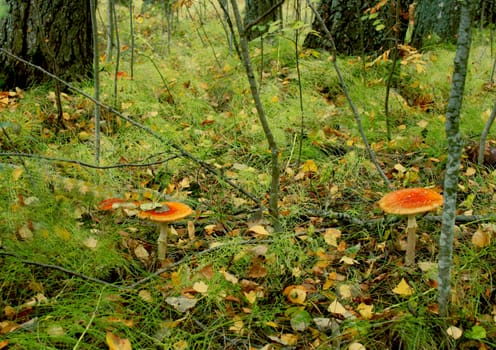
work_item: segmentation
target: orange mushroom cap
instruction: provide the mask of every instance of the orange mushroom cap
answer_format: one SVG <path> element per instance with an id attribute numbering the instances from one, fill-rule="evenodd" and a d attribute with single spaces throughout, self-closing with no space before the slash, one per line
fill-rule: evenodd
<path id="1" fill-rule="evenodd" d="M 151 210 L 147 210 L 138 212 L 137 216 L 142 219 L 147 219 L 151 221 L 158 222 L 170 222 L 175 221 L 181 219 L 190 215 L 193 211 L 190 207 L 185 204 L 177 202 L 160 202 L 161 206 L 158 207 Z"/>
<path id="2" fill-rule="evenodd" d="M 378 203 L 382 210 L 387 213 L 402 215 L 412 215 L 425 212 L 430 211 L 442 205 L 443 201 L 443 196 L 433 190 L 425 188 L 409 188 L 407 189 L 403 189 L 386 194 Z"/>
<path id="3" fill-rule="evenodd" d="M 139 206 L 140 202 L 136 201 L 130 201 L 120 198 L 107 198 L 109 199 L 102 200 L 98 205 L 98 209 L 104 211 L 108 211 L 113 209 L 122 208 L 133 209 Z"/>

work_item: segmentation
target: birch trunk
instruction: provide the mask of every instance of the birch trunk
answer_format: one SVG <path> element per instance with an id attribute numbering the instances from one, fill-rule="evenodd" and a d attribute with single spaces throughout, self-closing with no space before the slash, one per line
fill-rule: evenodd
<path id="1" fill-rule="evenodd" d="M 441 316 L 447 316 L 450 293 L 451 270 L 453 249 L 453 240 L 456 212 L 457 187 L 458 183 L 460 162 L 463 145 L 461 134 L 459 129 L 460 113 L 462 104 L 471 40 L 472 10 L 475 0 L 465 0 L 461 2 L 461 12 L 456 55 L 454 61 L 454 69 L 450 94 L 447 108 L 445 128 L 448 147 L 448 157 L 444 182 L 444 190 L 443 194 L 444 198 L 441 233 L 439 244 L 439 259 L 438 292 L 439 312 Z"/>

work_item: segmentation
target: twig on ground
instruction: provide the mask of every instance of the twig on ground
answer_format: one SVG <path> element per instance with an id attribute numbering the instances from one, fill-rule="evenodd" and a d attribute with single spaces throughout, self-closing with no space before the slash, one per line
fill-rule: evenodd
<path id="1" fill-rule="evenodd" d="M 66 163 L 74 164 L 79 165 L 85 167 L 96 169 L 111 169 L 115 168 L 136 167 L 144 167 L 162 164 L 179 157 L 177 155 L 171 156 L 163 160 L 147 163 L 136 163 L 116 164 L 104 166 L 88 163 L 76 160 L 66 159 L 27 153 L 8 153 L 0 152 L 0 157 L 12 157 L 29 158 L 33 158 Z"/>
<path id="2" fill-rule="evenodd" d="M 47 264 L 35 261 L 27 260 L 20 257 L 12 253 L 6 252 L 0 252 L 0 256 L 7 256 L 15 258 L 19 262 L 23 264 L 33 265 L 49 269 L 57 270 L 76 277 L 107 286 L 118 289 L 125 289 L 128 287 L 116 285 L 112 283 L 108 282 L 80 273 L 73 271 L 57 265 Z"/>

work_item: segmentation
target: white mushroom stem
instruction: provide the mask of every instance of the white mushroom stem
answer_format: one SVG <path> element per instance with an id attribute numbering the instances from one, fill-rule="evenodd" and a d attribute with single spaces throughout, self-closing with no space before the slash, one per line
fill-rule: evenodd
<path id="1" fill-rule="evenodd" d="M 166 259 L 167 249 L 167 243 L 168 239 L 169 227 L 167 223 L 161 223 L 159 224 L 160 228 L 160 234 L 157 241 L 157 248 L 158 254 L 157 252 L 158 259 L 161 263 L 162 262 Z"/>
<path id="2" fill-rule="evenodd" d="M 407 234 L 407 245 L 406 250 L 405 265 L 410 266 L 414 264 L 415 260 L 416 233 L 417 228 L 418 226 L 416 222 L 415 215 L 408 215 L 408 221 L 406 230 Z"/>

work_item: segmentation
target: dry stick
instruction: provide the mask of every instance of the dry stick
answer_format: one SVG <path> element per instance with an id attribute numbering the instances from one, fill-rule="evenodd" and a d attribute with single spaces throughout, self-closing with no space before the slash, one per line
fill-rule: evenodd
<path id="1" fill-rule="evenodd" d="M 279 151 L 274 137 L 271 130 L 259 95 L 256 81 L 250 60 L 248 43 L 245 30 L 243 28 L 243 24 L 238 6 L 236 0 L 231 0 L 233 10 L 240 38 L 241 51 L 243 64 L 244 64 L 252 95 L 261 125 L 262 125 L 271 153 L 271 179 L 269 205 L 269 211 L 273 219 L 274 226 L 276 231 L 281 231 L 279 220 L 279 210 L 278 208 L 280 172 L 279 166 L 278 155 Z"/>
<path id="2" fill-rule="evenodd" d="M 57 265 L 47 264 L 34 261 L 28 260 L 23 259 L 14 254 L 6 252 L 0 252 L 0 256 L 9 256 L 15 258 L 19 262 L 23 264 L 39 266 L 40 267 L 57 270 L 73 276 L 81 278 L 89 281 L 119 289 L 125 289 L 128 287 L 116 285 L 109 282 L 105 281 L 89 276 L 67 269 Z"/>
<path id="3" fill-rule="evenodd" d="M 491 112 L 490 116 L 485 125 L 482 133 L 480 139 L 478 157 L 477 162 L 479 166 L 482 166 L 484 161 L 484 152 L 486 147 L 485 146 L 486 140 L 489 133 L 491 127 L 495 119 L 496 115 L 496 103 L 495 103 Z"/>
<path id="4" fill-rule="evenodd" d="M 180 146 L 167 140 L 160 135 L 144 125 L 129 117 L 124 115 L 114 108 L 103 103 L 97 100 L 87 93 L 49 72 L 43 68 L 32 63 L 0 47 L 0 52 L 2 52 L 10 57 L 14 58 L 21 62 L 26 64 L 39 70 L 50 77 L 59 81 L 72 90 L 80 94 L 102 108 L 114 114 L 138 128 L 144 131 L 158 140 L 174 149 L 180 153 L 180 155 L 194 162 L 202 167 L 208 172 L 216 176 L 220 179 L 228 184 L 242 194 L 253 201 L 259 209 L 263 209 L 264 207 L 259 198 L 232 181 L 210 164 L 198 158 Z"/>
<path id="5" fill-rule="evenodd" d="M 76 160 L 59 158 L 51 157 L 41 155 L 26 153 L 8 153 L 0 152 L 0 157 L 9 157 L 30 158 L 42 159 L 45 160 L 59 162 L 74 164 L 85 167 L 89 168 L 102 170 L 107 169 L 121 168 L 132 167 L 144 167 L 163 164 L 169 161 L 178 157 L 177 155 L 169 157 L 166 159 L 154 162 L 146 163 L 136 163 L 116 164 L 104 166 L 87 163 L 80 161 Z"/>
<path id="6" fill-rule="evenodd" d="M 339 68 L 337 64 L 337 50 L 335 44 L 334 39 L 332 35 L 326 26 L 322 18 L 311 2 L 311 0 L 306 0 L 308 5 L 312 10 L 316 18 L 319 22 L 331 45 L 332 53 L 332 62 L 342 88 L 344 94 L 353 113 L 361 136 L 367 151 L 371 160 L 375 166 L 379 174 L 387 185 L 388 187 L 392 186 L 389 180 L 384 173 L 377 160 L 375 154 L 371 148 L 368 141 L 367 137 L 362 126 L 361 119 L 360 115 L 356 107 L 351 98 L 343 77 Z"/>

